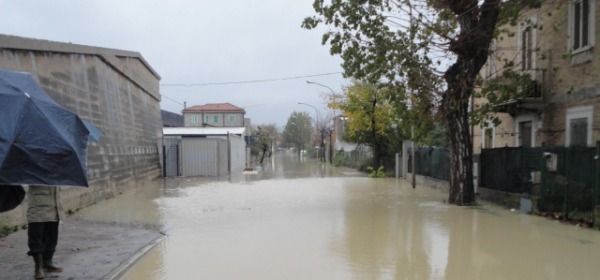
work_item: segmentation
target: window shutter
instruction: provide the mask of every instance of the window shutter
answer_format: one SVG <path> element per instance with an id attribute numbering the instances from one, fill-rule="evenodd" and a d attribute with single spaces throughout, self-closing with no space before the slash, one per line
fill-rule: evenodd
<path id="1" fill-rule="evenodd" d="M 526 38 L 527 40 L 527 34 L 526 36 L 527 31 L 525 30 L 524 30 L 521 35 L 521 66 L 522 70 L 526 70 L 528 68 L 526 67 L 527 61 L 527 43 Z"/>
<path id="2" fill-rule="evenodd" d="M 589 23 L 590 15 L 590 7 L 589 0 L 582 0 L 582 12 L 581 18 L 582 16 L 581 29 L 581 47 L 585 47 L 589 45 L 589 35 L 590 25 L 589 27 L 590 21 Z"/>
<path id="3" fill-rule="evenodd" d="M 522 30 L 521 37 L 521 66 L 522 70 L 529 70 L 533 68 L 533 62 L 532 64 L 533 54 L 533 33 L 532 28 L 533 27 L 529 26 Z"/>
<path id="4" fill-rule="evenodd" d="M 574 25 L 573 34 L 574 38 L 573 39 L 573 50 L 577 50 L 581 47 L 580 43 L 581 35 L 581 22 L 582 24 L 581 8 L 582 4 L 581 1 L 576 1 L 574 4 L 574 19 L 573 21 Z"/>

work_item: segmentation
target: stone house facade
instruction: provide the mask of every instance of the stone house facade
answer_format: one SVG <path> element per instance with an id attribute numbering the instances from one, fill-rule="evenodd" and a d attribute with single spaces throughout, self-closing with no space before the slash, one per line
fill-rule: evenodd
<path id="1" fill-rule="evenodd" d="M 64 211 L 75 210 L 116 195 L 121 192 L 131 188 L 142 186 L 147 182 L 161 176 L 162 128 L 159 87 L 160 77 L 139 53 L 135 52 L 12 36 L 0 34 L 0 68 L 9 70 L 29 72 L 56 102 L 93 124 L 103 132 L 98 142 L 89 142 L 88 147 L 87 168 L 90 188 L 73 187 L 63 188 L 62 194 Z M 25 221 L 25 202 L 16 209 L 10 212 L 0 214 L 0 223 L 19 223 Z"/>
<path id="2" fill-rule="evenodd" d="M 244 122 L 245 110 L 229 103 L 217 103 L 215 104 L 209 104 L 193 106 L 182 111 L 184 119 L 184 127 L 244 127 Z"/>
<path id="3" fill-rule="evenodd" d="M 474 154 L 479 154 L 482 148 L 492 148 L 508 146 L 536 147 L 543 144 L 555 146 L 594 146 L 596 141 L 600 141 L 600 65 L 598 40 L 600 36 L 600 23 L 597 19 L 600 15 L 600 0 L 548 0 L 541 2 L 541 8 L 522 11 L 515 25 L 508 25 L 501 27 L 506 31 L 495 40 L 487 63 L 482 70 L 481 75 L 485 82 L 497 78 L 505 66 L 517 71 L 528 73 L 534 81 L 527 96 L 509 101 L 497 107 L 499 112 L 497 116 L 501 121 L 500 125 L 487 124 L 473 126 L 473 136 Z M 483 99 L 475 99 L 472 106 L 478 106 L 487 101 Z"/>

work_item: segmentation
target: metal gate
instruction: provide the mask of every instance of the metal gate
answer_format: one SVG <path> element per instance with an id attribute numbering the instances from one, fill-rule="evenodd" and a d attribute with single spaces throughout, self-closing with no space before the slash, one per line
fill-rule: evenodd
<path id="1" fill-rule="evenodd" d="M 181 139 L 177 137 L 178 138 L 169 138 L 165 137 L 164 140 L 163 150 L 164 164 L 164 168 L 163 172 L 164 176 L 168 177 L 179 176 L 180 174 L 179 168 L 180 164 L 179 160 L 180 156 L 179 150 L 180 152 Z"/>
<path id="2" fill-rule="evenodd" d="M 182 138 L 182 176 L 205 176 L 216 177 L 220 176 L 219 168 L 221 159 L 219 157 L 219 147 L 220 142 L 225 142 L 224 140 L 218 139 L 196 138 Z"/>
<path id="3" fill-rule="evenodd" d="M 190 137 L 164 137 L 164 176 L 197 176 L 220 177 L 226 176 L 232 173 L 237 173 L 241 174 L 245 166 L 246 156 L 246 148 L 244 140 L 240 136 L 234 135 L 230 135 L 226 139 L 220 138 Z"/>

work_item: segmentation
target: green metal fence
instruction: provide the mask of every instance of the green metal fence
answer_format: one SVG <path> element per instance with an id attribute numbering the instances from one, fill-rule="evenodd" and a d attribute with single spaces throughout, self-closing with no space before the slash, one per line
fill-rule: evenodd
<path id="1" fill-rule="evenodd" d="M 415 164 L 416 174 L 430 177 L 443 180 L 450 180 L 450 167 L 449 152 L 447 148 L 431 147 L 423 147 L 415 149 Z M 412 148 L 408 148 L 408 163 L 413 162 L 412 161 Z M 412 172 L 412 165 L 408 164 L 408 172 Z"/>
<path id="2" fill-rule="evenodd" d="M 540 212 L 551 213 L 559 218 L 567 220 L 583 220 L 592 222 L 594 218 L 594 207 L 597 203 L 598 189 L 598 165 L 596 148 L 580 147 L 574 147 L 564 148 L 544 148 L 544 159 L 541 164 L 542 169 L 540 194 L 538 208 Z"/>
<path id="3" fill-rule="evenodd" d="M 506 192 L 530 195 L 538 199 L 537 209 L 541 212 L 564 220 L 579 220 L 592 222 L 594 218 L 594 206 L 600 202 L 600 165 L 597 160 L 600 147 L 593 148 L 587 147 L 537 147 L 533 148 L 511 147 L 483 149 L 480 157 L 481 167 L 481 186 Z"/>
<path id="4" fill-rule="evenodd" d="M 513 193 L 530 194 L 532 191 L 535 172 L 540 171 L 543 151 L 542 148 L 504 147 L 505 148 L 483 149 L 480 157 L 481 169 L 481 186 L 487 188 Z"/>

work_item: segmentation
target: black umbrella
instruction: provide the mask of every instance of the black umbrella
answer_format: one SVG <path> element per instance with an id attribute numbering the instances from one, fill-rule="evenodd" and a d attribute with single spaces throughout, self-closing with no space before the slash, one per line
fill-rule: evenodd
<path id="1" fill-rule="evenodd" d="M 88 140 L 92 141 L 93 142 L 98 142 L 101 136 L 103 135 L 100 129 L 93 124 L 92 122 L 84 120 L 82 120 L 83 123 L 88 130 L 90 134 Z"/>
<path id="2" fill-rule="evenodd" d="M 9 211 L 17 207 L 23 200 L 25 196 L 25 192 L 22 186 L 14 186 L 10 185 L 6 186 L 0 185 L 0 212 L 4 212 Z"/>
<path id="3" fill-rule="evenodd" d="M 89 131 L 78 116 L 57 104 L 33 79 L 29 73 L 0 70 L 0 185 L 15 185 L 24 184 L 58 186 L 62 185 L 81 186 L 88 186 L 86 164 L 86 154 Z"/>

